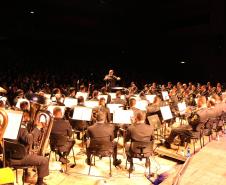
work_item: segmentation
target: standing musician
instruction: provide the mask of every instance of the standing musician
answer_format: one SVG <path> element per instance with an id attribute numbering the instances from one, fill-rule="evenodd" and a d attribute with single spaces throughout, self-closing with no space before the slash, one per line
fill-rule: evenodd
<path id="1" fill-rule="evenodd" d="M 75 143 L 75 141 L 70 139 L 70 138 L 72 135 L 72 128 L 69 122 L 69 121 L 63 119 L 62 117 L 63 117 L 62 113 L 61 108 L 57 107 L 55 107 L 53 111 L 54 120 L 53 122 L 53 126 L 51 132 L 51 134 L 58 134 L 62 135 L 66 137 L 68 137 L 66 144 L 64 146 L 60 146 L 58 149 L 59 153 L 58 153 L 60 157 L 59 161 L 63 163 L 64 164 L 68 163 L 69 161 L 66 160 L 65 156 L 69 154 L 71 150 Z"/>
<path id="2" fill-rule="evenodd" d="M 121 78 L 114 75 L 114 71 L 111 69 L 110 69 L 108 74 L 106 76 L 105 74 L 104 81 L 106 81 L 106 89 L 107 87 L 108 91 L 111 91 L 111 88 L 116 86 L 116 81 L 122 80 L 121 79 Z"/>
<path id="3" fill-rule="evenodd" d="M 41 133 L 41 129 L 43 128 L 43 124 L 41 122 L 37 122 L 35 126 L 31 132 L 29 134 L 28 125 L 28 124 L 30 120 L 29 115 L 27 111 L 25 111 L 23 115 L 21 127 L 20 127 L 18 135 L 18 141 L 19 143 L 24 145 L 26 150 L 26 154 L 25 155 L 22 159 L 18 160 L 13 160 L 13 164 L 17 165 L 32 166 L 36 166 L 37 168 L 38 178 L 37 180 L 29 174 L 27 170 L 25 172 L 25 177 L 22 179 L 25 179 L 25 183 L 29 183 L 39 185 L 44 185 L 43 179 L 44 177 L 49 175 L 49 163 L 48 158 L 44 157 L 45 156 L 40 156 L 34 153 L 30 150 L 32 146 L 37 140 Z"/>

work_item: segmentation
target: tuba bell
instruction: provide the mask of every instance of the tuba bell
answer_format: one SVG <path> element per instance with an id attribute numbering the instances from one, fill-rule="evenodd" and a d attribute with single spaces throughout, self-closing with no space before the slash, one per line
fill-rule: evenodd
<path id="1" fill-rule="evenodd" d="M 33 126 L 37 125 L 37 123 L 42 123 L 43 127 L 41 130 L 41 135 L 37 138 L 35 139 L 33 148 L 33 152 L 37 153 L 39 155 L 45 156 L 45 152 L 48 146 L 49 137 L 50 135 L 53 123 L 53 117 L 51 113 L 47 110 L 47 101 L 46 97 L 42 96 L 38 94 L 29 94 L 25 97 L 30 101 L 31 115 L 31 119 L 33 122 Z"/>

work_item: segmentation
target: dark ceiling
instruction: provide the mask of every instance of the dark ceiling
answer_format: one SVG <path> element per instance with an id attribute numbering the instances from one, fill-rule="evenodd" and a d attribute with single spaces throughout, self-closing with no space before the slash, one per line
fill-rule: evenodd
<path id="1" fill-rule="evenodd" d="M 12 1 L 1 2 L 0 7 L 0 20 L 1 24 L 0 35 L 0 44 L 2 50 L 0 56 L 7 57 L 12 54 L 22 58 L 28 57 L 28 60 L 62 60 L 67 61 L 82 60 L 95 62 L 100 61 L 104 64 L 108 62 L 116 65 L 120 63 L 120 67 L 128 67 L 128 63 L 132 60 L 144 66 L 144 62 L 149 62 L 150 66 L 157 65 L 156 63 L 165 62 L 165 67 L 174 66 L 181 61 L 185 61 L 190 65 L 189 69 L 193 69 L 193 67 L 205 64 L 207 70 L 215 61 L 219 65 L 225 65 L 225 8 L 223 0 L 162 0 L 153 2 L 149 0 L 140 1 L 136 0 L 26 0 Z"/>

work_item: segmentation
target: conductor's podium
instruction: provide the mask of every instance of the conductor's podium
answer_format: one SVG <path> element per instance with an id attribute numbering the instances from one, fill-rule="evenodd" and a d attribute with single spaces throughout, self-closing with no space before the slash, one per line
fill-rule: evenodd
<path id="1" fill-rule="evenodd" d="M 15 177 L 14 176 L 14 171 L 13 173 L 12 169 L 8 168 L 0 168 L 0 184 L 8 184 L 12 183 L 13 185 Z"/>

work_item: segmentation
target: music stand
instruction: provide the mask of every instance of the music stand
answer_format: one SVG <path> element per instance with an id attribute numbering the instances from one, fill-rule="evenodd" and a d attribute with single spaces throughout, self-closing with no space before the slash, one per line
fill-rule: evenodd
<path id="1" fill-rule="evenodd" d="M 17 140 L 18 140 L 18 135 L 21 124 L 23 113 L 22 111 L 16 111 L 10 110 L 6 110 L 6 112 L 8 116 L 8 124 L 5 131 L 2 139 L 3 155 L 3 167 L 5 167 L 5 154 L 4 139 Z"/>
<path id="2" fill-rule="evenodd" d="M 64 99 L 64 103 L 67 108 L 72 108 L 76 106 L 77 104 L 77 99 L 68 97 L 67 97 Z"/>
<path id="3" fill-rule="evenodd" d="M 80 106 L 75 106 L 74 109 L 72 119 L 74 120 L 87 121 L 91 121 L 92 115 L 92 108 Z M 84 128 L 83 126 L 82 131 L 83 136 L 82 143 L 82 147 L 84 147 L 84 142 L 85 144 L 84 138 L 85 140 L 84 135 L 85 137 Z M 80 151 L 83 153 L 86 151 L 82 151 Z M 82 149 L 84 150 L 84 148 Z"/>
<path id="4" fill-rule="evenodd" d="M 76 94 L 76 98 L 80 97 L 81 96 L 85 99 L 83 100 L 87 100 L 88 96 L 88 93 L 86 92 L 77 92 Z"/>
<path id="5" fill-rule="evenodd" d="M 154 97 L 155 99 L 156 95 L 146 95 L 146 99 L 151 103 L 155 102 L 154 101 Z"/>
<path id="6" fill-rule="evenodd" d="M 125 124 L 130 124 L 128 125 L 132 124 L 132 120 L 134 116 L 134 114 L 132 110 L 115 110 L 113 114 L 113 123 L 116 124 L 120 124 L 118 125 L 123 126 Z M 122 130 L 123 134 L 123 153 L 125 153 L 125 140 L 126 130 L 121 128 L 122 129 L 118 129 L 117 136 L 118 137 L 117 142 L 118 144 L 119 136 L 119 131 Z"/>
<path id="7" fill-rule="evenodd" d="M 184 102 L 179 103 L 177 104 L 179 112 L 179 118 L 181 122 L 180 121 L 180 125 L 182 125 L 182 122 L 185 117 L 186 111 L 186 103 Z"/>
<path id="8" fill-rule="evenodd" d="M 85 101 L 85 103 L 84 103 L 86 107 L 91 108 L 93 108 L 98 107 L 99 103 L 99 101 L 91 100 L 89 101 Z"/>
<path id="9" fill-rule="evenodd" d="M 173 117 L 172 113 L 169 106 L 162 106 L 164 107 L 160 107 L 160 109 L 163 119 L 164 122 L 168 120 L 170 120 L 171 121 Z M 166 123 L 165 124 L 164 137 L 165 139 L 166 133 Z"/>
<path id="10" fill-rule="evenodd" d="M 167 91 L 162 91 L 162 94 L 163 100 L 169 100 L 169 96 Z"/>
<path id="11" fill-rule="evenodd" d="M 123 110 L 124 106 L 123 104 L 107 104 L 107 106 L 110 110 L 110 113 L 113 113 L 117 110 Z"/>
<path id="12" fill-rule="evenodd" d="M 62 113 L 62 117 L 64 117 L 66 107 L 64 106 L 56 106 L 58 105 L 54 106 L 56 105 L 50 105 L 52 106 L 48 106 L 47 110 L 53 115 L 53 112 L 54 108 L 59 107 L 60 108 Z"/>
<path id="13" fill-rule="evenodd" d="M 159 135 L 160 137 L 161 135 L 161 122 L 157 114 L 153 114 L 155 115 L 148 116 L 147 118 L 150 125 L 154 127 L 152 128 L 157 131 L 157 140 Z M 160 134 L 158 134 L 158 130 L 160 129 Z"/>

